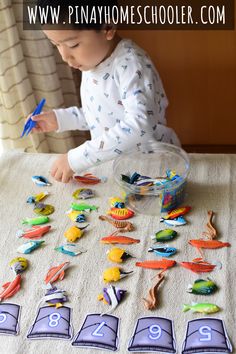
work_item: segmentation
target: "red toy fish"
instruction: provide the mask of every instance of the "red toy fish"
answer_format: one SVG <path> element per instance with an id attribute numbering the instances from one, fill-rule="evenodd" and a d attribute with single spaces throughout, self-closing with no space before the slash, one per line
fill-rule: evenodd
<path id="1" fill-rule="evenodd" d="M 198 248 L 211 249 L 215 249 L 220 248 L 227 247 L 231 246 L 231 244 L 227 242 L 223 242 L 215 240 L 209 240 L 195 239 L 193 240 L 189 240 L 188 243 L 194 247 Z"/>
<path id="2" fill-rule="evenodd" d="M 91 184 L 91 185 L 100 183 L 101 181 L 102 180 L 98 178 L 90 173 L 87 173 L 82 176 L 74 176 L 74 179 L 78 182 L 85 184 Z"/>
<path id="3" fill-rule="evenodd" d="M 191 207 L 190 206 L 187 206 L 179 208 L 173 210 L 169 212 L 168 213 L 167 215 L 161 218 L 161 220 L 175 219 L 176 218 L 180 216 L 184 215 L 190 211 L 191 209 Z"/>
<path id="4" fill-rule="evenodd" d="M 3 285 L 2 284 L 3 290 L 0 294 L 0 302 L 12 296 L 20 290 L 21 276 L 22 275 L 17 275 L 15 279 L 11 282 L 8 282 Z"/>
<path id="5" fill-rule="evenodd" d="M 204 261 L 200 259 L 196 259 L 191 262 L 180 262 L 179 264 L 183 267 L 190 270 L 195 273 L 206 273 L 211 272 L 215 269 L 216 265 L 214 264 L 209 263 Z"/>
<path id="6" fill-rule="evenodd" d="M 65 269 L 67 269 L 70 263 L 71 262 L 65 262 L 59 265 L 60 266 L 50 268 L 44 280 L 46 284 L 50 284 L 58 280 L 62 280 L 64 278 L 65 274 Z"/>
<path id="7" fill-rule="evenodd" d="M 169 260 L 164 258 L 160 260 L 148 260 L 141 262 L 136 262 L 136 266 L 149 269 L 161 269 L 166 270 L 171 267 L 173 267 L 176 263 L 177 262 L 173 260 Z"/>
<path id="8" fill-rule="evenodd" d="M 29 239 L 38 239 L 42 237 L 45 234 L 51 229 L 51 226 L 49 225 L 45 226 L 32 226 L 32 228 L 25 230 L 18 230 L 16 234 L 17 237 L 23 237 Z"/>
<path id="9" fill-rule="evenodd" d="M 140 241 L 139 239 L 135 239 L 130 237 L 122 236 L 116 236 L 112 234 L 112 235 L 105 237 L 103 237 L 100 241 L 101 243 L 110 244 L 128 244 L 139 243 Z"/>
<path id="10" fill-rule="evenodd" d="M 112 218 L 118 220 L 124 220 L 130 218 L 134 216 L 134 212 L 131 210 L 127 208 L 121 208 L 123 209 L 117 208 L 111 208 L 107 213 L 109 216 L 110 214 Z"/>

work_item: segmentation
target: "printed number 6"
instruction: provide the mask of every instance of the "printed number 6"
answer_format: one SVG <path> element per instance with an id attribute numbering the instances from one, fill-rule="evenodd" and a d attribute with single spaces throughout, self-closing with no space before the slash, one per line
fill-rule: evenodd
<path id="1" fill-rule="evenodd" d="M 200 337 L 200 339 L 198 340 L 203 341 L 211 341 L 212 337 L 211 332 L 211 327 L 207 326 L 203 326 L 199 328 L 199 333 L 203 336 L 205 337 Z"/>
<path id="2" fill-rule="evenodd" d="M 49 321 L 48 325 L 51 327 L 57 327 L 59 323 L 59 321 L 61 317 L 62 316 L 58 313 L 52 313 L 49 317 Z"/>
<path id="3" fill-rule="evenodd" d="M 0 313 L 0 323 L 4 323 L 7 319 L 7 318 L 6 314 Z"/>
<path id="4" fill-rule="evenodd" d="M 158 325 L 153 325 L 149 327 L 149 331 L 150 333 L 149 338 L 153 340 L 157 340 L 161 337 L 162 331 L 161 327 Z"/>

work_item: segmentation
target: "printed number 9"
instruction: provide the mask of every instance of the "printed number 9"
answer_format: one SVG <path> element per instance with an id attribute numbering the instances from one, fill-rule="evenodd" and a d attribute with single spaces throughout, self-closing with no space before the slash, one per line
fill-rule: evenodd
<path id="1" fill-rule="evenodd" d="M 211 341 L 212 338 L 211 333 L 211 327 L 207 326 L 203 326 L 199 328 L 199 333 L 203 336 L 205 337 L 200 337 L 199 340 L 202 341 Z"/>
<path id="2" fill-rule="evenodd" d="M 153 340 L 157 340 L 161 337 L 162 331 L 161 327 L 158 325 L 153 325 L 149 327 L 149 331 L 150 333 L 149 338 Z"/>
<path id="3" fill-rule="evenodd" d="M 4 323 L 5 322 L 7 318 L 6 314 L 1 313 L 0 316 L 0 323 Z"/>
<path id="4" fill-rule="evenodd" d="M 49 317 L 49 321 L 48 325 L 51 327 L 57 327 L 59 323 L 59 321 L 61 317 L 62 316 L 58 313 L 52 313 Z"/>

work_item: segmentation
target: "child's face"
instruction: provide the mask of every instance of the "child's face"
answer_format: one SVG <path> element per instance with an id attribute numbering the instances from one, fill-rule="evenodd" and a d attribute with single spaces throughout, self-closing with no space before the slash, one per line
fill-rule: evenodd
<path id="1" fill-rule="evenodd" d="M 106 58 L 110 55 L 113 49 L 113 41 L 115 34 L 115 30 L 111 29 L 107 30 L 102 30 L 98 31 L 92 30 L 44 30 L 44 32 L 51 42 L 56 45 L 62 57 L 63 61 L 67 62 L 69 66 L 79 70 L 84 71 L 90 70 L 94 68 Z"/>

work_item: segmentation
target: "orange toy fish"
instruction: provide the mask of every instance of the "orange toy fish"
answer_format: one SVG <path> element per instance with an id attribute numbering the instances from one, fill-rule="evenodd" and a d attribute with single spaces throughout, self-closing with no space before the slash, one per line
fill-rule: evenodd
<path id="1" fill-rule="evenodd" d="M 148 260 L 141 262 L 136 262 L 136 266 L 149 269 L 161 269 L 166 270 L 171 267 L 173 267 L 176 263 L 177 262 L 173 260 L 169 260 L 164 258 L 160 260 Z"/>
<path id="2" fill-rule="evenodd" d="M 32 226 L 32 228 L 25 230 L 18 230 L 16 236 L 20 238 L 21 237 L 23 237 L 29 239 L 38 239 L 42 237 L 45 234 L 51 229 L 51 225 L 43 226 L 35 225 L 37 226 Z"/>
<path id="3" fill-rule="evenodd" d="M 183 267 L 190 270 L 195 273 L 206 273 L 210 272 L 214 270 L 216 266 L 217 265 L 213 264 L 203 261 L 200 259 L 196 259 L 191 262 L 180 262 L 179 264 Z"/>
<path id="4" fill-rule="evenodd" d="M 112 234 L 112 235 L 105 237 L 104 237 L 101 239 L 100 240 L 101 243 L 110 244 L 128 244 L 139 243 L 140 241 L 139 239 L 135 239 L 130 237 L 122 236 L 116 236 Z"/>
<path id="5" fill-rule="evenodd" d="M 20 290 L 21 276 L 22 275 L 17 275 L 15 279 L 11 282 L 8 282 L 2 285 L 3 289 L 3 290 L 0 294 L 0 302 L 12 296 Z"/>
<path id="6" fill-rule="evenodd" d="M 65 274 L 65 268 L 66 270 L 69 266 L 70 262 L 64 262 L 58 266 L 50 268 L 44 280 L 46 284 L 50 284 L 58 280 L 62 280 L 64 278 Z"/>
<path id="7" fill-rule="evenodd" d="M 191 209 L 191 207 L 190 206 L 186 206 L 184 207 L 178 208 L 173 210 L 169 212 L 168 213 L 165 217 L 161 218 L 162 219 L 166 220 L 170 219 L 174 219 L 180 216 L 184 215 L 190 211 Z"/>
<path id="8" fill-rule="evenodd" d="M 220 248 L 232 246 L 227 242 L 223 242 L 215 240 L 209 240 L 195 239 L 193 240 L 189 240 L 188 243 L 194 247 L 199 248 L 211 249 L 215 249 Z"/>
<path id="9" fill-rule="evenodd" d="M 112 218 L 118 220 L 124 220 L 130 218 L 134 216 L 134 212 L 131 210 L 127 208 L 121 208 L 123 209 L 117 208 L 111 208 L 107 213 L 109 216 L 110 214 Z"/>

